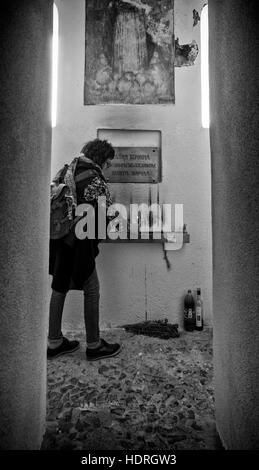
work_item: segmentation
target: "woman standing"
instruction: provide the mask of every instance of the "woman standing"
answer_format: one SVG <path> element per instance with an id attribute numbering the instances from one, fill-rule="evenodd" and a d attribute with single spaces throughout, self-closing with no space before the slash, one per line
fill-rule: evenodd
<path id="1" fill-rule="evenodd" d="M 64 304 L 67 292 L 72 289 L 84 291 L 84 317 L 86 333 L 86 359 L 95 360 L 117 355 L 122 348 L 118 343 L 110 344 L 100 337 L 99 326 L 99 282 L 95 264 L 95 259 L 99 252 L 97 239 L 89 239 L 79 240 L 73 232 L 60 239 L 50 241 L 50 258 L 49 273 L 53 276 L 52 285 L 52 293 L 50 303 L 48 344 L 47 357 L 50 359 L 58 356 L 76 351 L 79 347 L 79 341 L 70 341 L 62 335 L 62 317 Z M 97 208 L 98 196 L 106 196 L 107 205 L 111 204 L 110 194 L 102 170 L 111 164 L 111 161 L 114 157 L 114 149 L 107 141 L 97 139 L 87 143 L 82 149 L 76 167 L 74 178 L 76 186 L 76 199 L 78 205 L 88 203 Z"/>

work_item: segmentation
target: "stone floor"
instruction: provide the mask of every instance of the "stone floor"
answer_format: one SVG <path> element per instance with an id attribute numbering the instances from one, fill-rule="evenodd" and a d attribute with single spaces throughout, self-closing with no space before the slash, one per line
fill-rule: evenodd
<path id="1" fill-rule="evenodd" d="M 214 411 L 212 353 L 212 330 L 188 332 L 180 331 L 180 337 L 165 340 L 129 333 L 122 329 L 105 330 L 102 335 L 109 342 L 119 341 L 124 345 L 121 353 L 113 358 L 91 362 L 85 361 L 84 333 L 67 332 L 69 338 L 78 337 L 81 341 L 81 349 L 73 354 L 57 358 L 48 362 L 48 393 L 47 426 L 41 449 L 78 450 L 180 450 L 219 449 L 220 445 L 215 428 Z"/>

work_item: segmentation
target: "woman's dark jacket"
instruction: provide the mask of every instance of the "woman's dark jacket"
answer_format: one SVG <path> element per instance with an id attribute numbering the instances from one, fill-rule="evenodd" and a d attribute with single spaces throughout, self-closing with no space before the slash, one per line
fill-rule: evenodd
<path id="1" fill-rule="evenodd" d="M 50 240 L 49 263 L 49 272 L 53 277 L 51 287 L 56 291 L 66 293 L 69 289 L 82 290 L 84 283 L 92 273 L 95 267 L 95 257 L 99 254 L 98 243 L 98 239 L 92 240 L 87 239 L 79 240 L 73 233 L 66 237 L 56 240 Z M 109 197 L 108 189 L 103 176 L 101 169 L 88 159 L 79 157 L 75 173 L 75 181 L 77 176 L 83 173 L 88 176 L 76 184 L 77 202 L 78 205 L 88 202 L 95 205 L 96 201 L 87 200 L 87 193 L 89 188 L 91 196 L 95 191 L 97 195 L 105 195 Z M 88 172 L 85 170 L 92 170 Z"/>

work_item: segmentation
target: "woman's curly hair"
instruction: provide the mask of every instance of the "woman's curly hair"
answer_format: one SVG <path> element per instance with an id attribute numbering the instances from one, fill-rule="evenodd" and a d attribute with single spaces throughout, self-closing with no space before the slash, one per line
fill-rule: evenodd
<path id="1" fill-rule="evenodd" d="M 102 167 L 106 160 L 109 159 L 113 159 L 115 154 L 115 152 L 111 144 L 106 140 L 101 140 L 97 138 L 92 141 L 90 141 L 84 145 L 80 152 L 84 154 L 84 155 L 100 166 Z"/>

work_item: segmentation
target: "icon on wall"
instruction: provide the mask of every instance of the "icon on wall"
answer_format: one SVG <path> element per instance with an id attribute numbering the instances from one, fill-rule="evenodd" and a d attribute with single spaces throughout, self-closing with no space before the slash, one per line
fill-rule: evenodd
<path id="1" fill-rule="evenodd" d="M 86 0 L 85 66 L 84 105 L 111 103 L 146 104 L 167 103 L 174 103 L 174 0 Z"/>

